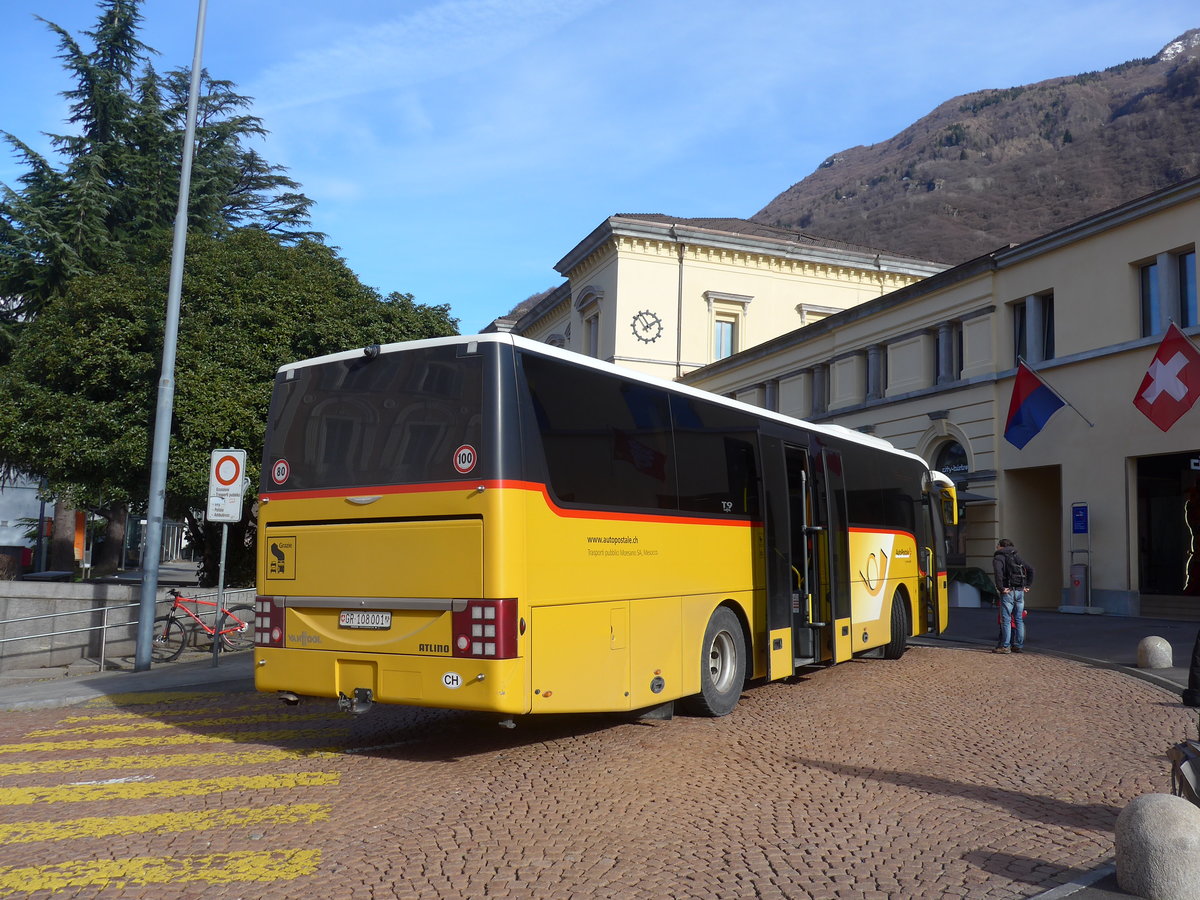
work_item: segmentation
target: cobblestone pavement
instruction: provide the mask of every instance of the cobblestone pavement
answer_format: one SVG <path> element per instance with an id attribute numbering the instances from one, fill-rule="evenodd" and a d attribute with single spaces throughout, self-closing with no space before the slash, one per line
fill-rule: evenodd
<path id="1" fill-rule="evenodd" d="M 1023 898 L 1069 881 L 1112 857 L 1115 816 L 1135 796 L 1170 788 L 1163 752 L 1193 727 L 1193 713 L 1163 688 L 1106 669 L 1039 654 L 999 657 L 980 649 L 914 647 L 899 661 L 857 660 L 785 683 L 752 687 L 728 718 L 639 721 L 610 717 L 533 718 L 507 731 L 485 716 L 381 706 L 358 718 L 338 713 L 325 701 L 284 708 L 274 697 L 249 693 L 129 695 L 65 708 L 7 712 L 0 721 L 0 898 L 427 898 Z"/>

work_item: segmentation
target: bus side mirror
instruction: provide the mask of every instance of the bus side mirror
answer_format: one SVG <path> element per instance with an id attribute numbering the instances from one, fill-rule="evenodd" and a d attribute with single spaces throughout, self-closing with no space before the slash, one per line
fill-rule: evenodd
<path id="1" fill-rule="evenodd" d="M 942 513 L 942 520 L 945 525 L 958 525 L 958 506 L 955 488 L 951 487 L 940 487 L 939 490 Z"/>

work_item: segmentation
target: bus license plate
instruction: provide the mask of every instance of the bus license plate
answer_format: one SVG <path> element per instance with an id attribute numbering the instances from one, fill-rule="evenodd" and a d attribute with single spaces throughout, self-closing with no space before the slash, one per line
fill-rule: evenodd
<path id="1" fill-rule="evenodd" d="M 357 629 L 370 629 L 385 630 L 391 627 L 391 612 L 385 611 L 353 611 L 341 611 L 339 615 L 339 627 Z"/>

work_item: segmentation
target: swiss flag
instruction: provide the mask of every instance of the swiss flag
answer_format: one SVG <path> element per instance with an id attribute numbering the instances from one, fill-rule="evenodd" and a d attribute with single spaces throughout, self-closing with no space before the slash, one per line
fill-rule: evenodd
<path id="1" fill-rule="evenodd" d="M 1200 351 L 1173 322 L 1162 341 L 1134 399 L 1134 405 L 1160 429 L 1165 432 L 1200 399 Z"/>

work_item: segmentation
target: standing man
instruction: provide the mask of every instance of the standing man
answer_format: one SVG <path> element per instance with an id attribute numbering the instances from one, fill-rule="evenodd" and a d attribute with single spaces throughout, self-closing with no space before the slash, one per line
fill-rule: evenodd
<path id="1" fill-rule="evenodd" d="M 1033 568 L 1019 556 L 1012 541 L 1005 538 L 1000 540 L 993 558 L 993 571 L 995 584 L 1000 594 L 1000 629 L 998 645 L 992 652 L 1002 654 L 1022 652 L 1025 635 L 1024 616 L 1025 593 L 1029 591 L 1032 585 L 1034 574 Z"/>

